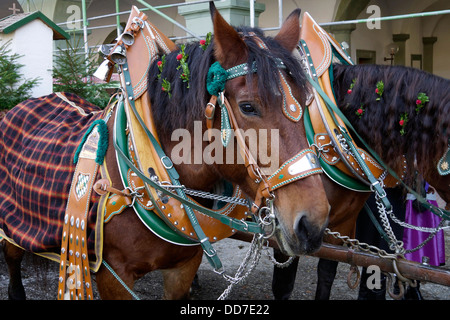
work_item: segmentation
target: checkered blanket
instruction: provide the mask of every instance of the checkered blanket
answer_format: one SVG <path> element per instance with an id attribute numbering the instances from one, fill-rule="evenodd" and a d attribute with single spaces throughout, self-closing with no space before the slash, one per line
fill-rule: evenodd
<path id="1" fill-rule="evenodd" d="M 97 107 L 75 95 L 67 93 L 59 93 L 22 102 L 6 114 L 5 118 L 0 123 L 0 194 L 0 234 L 12 240 L 21 247 L 34 253 L 51 252 L 59 252 L 61 245 L 62 224 L 75 165 L 73 159 L 76 150 L 82 139 L 85 132 L 93 121 L 102 117 L 103 112 Z M 96 203 L 98 199 L 94 193 L 89 218 L 88 236 L 92 247 L 93 227 L 96 220 Z"/>

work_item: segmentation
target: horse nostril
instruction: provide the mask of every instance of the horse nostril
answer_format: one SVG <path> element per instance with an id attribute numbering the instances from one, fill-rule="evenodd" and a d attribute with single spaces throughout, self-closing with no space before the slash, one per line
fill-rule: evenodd
<path id="1" fill-rule="evenodd" d="M 295 227 L 295 233 L 299 242 L 303 248 L 303 253 L 310 253 L 315 251 L 320 248 L 324 232 L 324 228 L 322 229 L 318 227 L 313 223 L 309 222 L 311 221 L 307 216 L 303 215 L 297 220 Z"/>
<path id="2" fill-rule="evenodd" d="M 310 225 L 308 221 L 307 217 L 303 216 L 298 219 L 297 224 L 295 230 L 295 232 L 298 238 L 301 242 L 304 242 L 308 240 L 310 236 Z"/>

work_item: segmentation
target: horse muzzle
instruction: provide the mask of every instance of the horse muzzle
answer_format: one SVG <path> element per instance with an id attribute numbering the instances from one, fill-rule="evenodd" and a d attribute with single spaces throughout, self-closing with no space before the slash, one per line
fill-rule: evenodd
<path id="1" fill-rule="evenodd" d="M 307 254 L 316 252 L 321 246 L 326 224 L 324 227 L 319 227 L 309 221 L 308 216 L 301 214 L 299 214 L 292 227 L 293 228 L 289 228 L 284 224 L 280 222 L 280 220 L 276 219 L 276 225 L 274 235 L 276 238 L 278 245 L 283 253 L 289 256 Z"/>

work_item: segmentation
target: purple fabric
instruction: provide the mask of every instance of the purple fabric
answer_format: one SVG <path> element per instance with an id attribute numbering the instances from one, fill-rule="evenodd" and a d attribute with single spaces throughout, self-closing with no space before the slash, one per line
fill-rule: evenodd
<path id="1" fill-rule="evenodd" d="M 422 248 L 414 252 L 405 254 L 405 258 L 412 261 L 421 262 L 424 255 L 430 259 L 429 264 L 435 266 L 437 266 L 445 264 L 445 242 L 443 229 L 441 230 Z M 420 213 L 415 210 L 412 204 L 415 198 L 412 195 L 408 194 L 406 206 L 405 221 L 411 225 L 432 228 L 437 227 L 442 219 L 428 210 Z M 413 230 L 414 229 L 405 228 L 403 237 L 404 245 L 407 250 L 415 248 L 429 237 L 429 233 Z M 427 194 L 427 201 L 431 204 L 438 206 L 435 195 L 430 193 L 431 194 Z"/>

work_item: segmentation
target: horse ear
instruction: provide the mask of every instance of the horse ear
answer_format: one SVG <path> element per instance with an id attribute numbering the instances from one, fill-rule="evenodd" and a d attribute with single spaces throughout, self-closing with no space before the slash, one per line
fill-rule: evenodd
<path id="1" fill-rule="evenodd" d="M 291 13 L 287 18 L 283 24 L 279 32 L 274 39 L 289 51 L 293 51 L 296 47 L 300 39 L 300 23 L 299 19 L 300 17 L 301 9 L 298 8 Z"/>
<path id="2" fill-rule="evenodd" d="M 247 59 L 247 49 L 246 45 L 237 32 L 232 26 L 228 24 L 224 18 L 220 14 L 211 0 L 210 5 L 210 12 L 213 20 L 214 34 L 215 58 L 224 68 L 228 68 L 242 62 L 243 58 Z"/>

